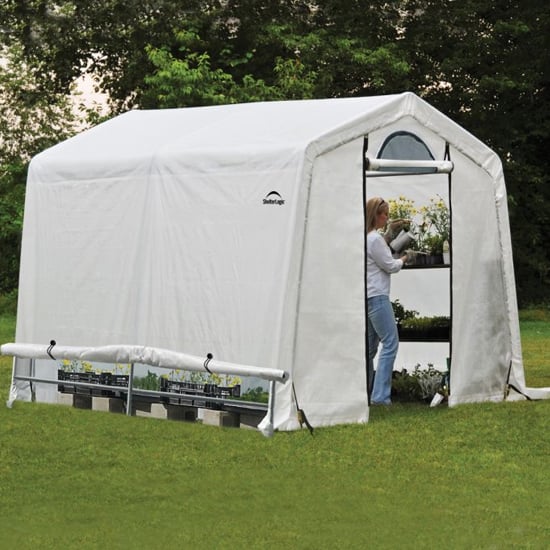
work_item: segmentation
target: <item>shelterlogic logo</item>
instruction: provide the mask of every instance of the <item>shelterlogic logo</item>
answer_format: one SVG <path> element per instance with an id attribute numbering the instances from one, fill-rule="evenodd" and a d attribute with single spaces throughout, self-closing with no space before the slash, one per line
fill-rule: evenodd
<path id="1" fill-rule="evenodd" d="M 276 191 L 271 191 L 271 192 L 267 194 L 265 198 L 263 200 L 263 204 L 266 205 L 284 205 L 285 201 L 280 194 Z"/>

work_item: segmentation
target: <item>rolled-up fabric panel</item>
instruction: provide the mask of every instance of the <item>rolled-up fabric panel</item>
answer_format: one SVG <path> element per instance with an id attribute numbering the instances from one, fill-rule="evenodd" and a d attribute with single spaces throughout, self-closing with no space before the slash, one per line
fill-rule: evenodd
<path id="1" fill-rule="evenodd" d="M 289 374 L 284 370 L 232 363 L 178 352 L 166 349 L 134 345 L 112 345 L 100 347 L 86 347 L 31 344 L 23 343 L 7 343 L 0 347 L 0 354 L 23 358 L 38 359 L 51 359 L 50 353 L 57 360 L 67 359 L 74 360 L 95 361 L 105 363 L 137 363 L 164 368 L 179 369 L 242 376 L 254 376 L 267 380 L 285 382 Z"/>

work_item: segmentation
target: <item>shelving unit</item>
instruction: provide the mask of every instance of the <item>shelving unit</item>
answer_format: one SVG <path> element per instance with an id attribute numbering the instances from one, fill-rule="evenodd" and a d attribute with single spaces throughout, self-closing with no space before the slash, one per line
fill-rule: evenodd
<path id="1" fill-rule="evenodd" d="M 435 334 L 415 336 L 410 334 L 400 333 L 400 342 L 407 343 L 411 356 L 414 352 L 414 343 L 423 344 L 448 344 L 447 368 L 450 368 L 452 357 L 452 279 L 453 275 L 452 264 L 452 229 L 451 174 L 454 165 L 450 160 L 449 147 L 447 143 L 445 150 L 445 157 L 443 161 L 434 161 L 433 158 L 424 160 L 405 160 L 390 158 L 382 160 L 378 159 L 372 160 L 365 156 L 364 198 L 366 203 L 367 195 L 366 190 L 367 178 L 372 177 L 378 178 L 391 176 L 393 181 L 403 179 L 403 188 L 405 188 L 407 179 L 411 177 L 428 178 L 434 174 L 447 174 L 446 198 L 449 211 L 449 245 L 450 263 L 436 264 L 410 265 L 403 267 L 401 277 L 438 277 L 443 276 L 447 278 L 449 291 L 448 300 L 448 306 L 449 326 L 447 330 L 439 328 Z M 413 136 L 422 143 L 431 157 L 430 152 L 420 139 Z M 409 288 L 416 288 L 420 285 L 411 284 Z M 364 151 L 368 149 L 368 143 L 366 139 Z M 385 144 L 391 139 L 390 135 L 386 140 Z M 384 146 L 382 146 L 379 155 L 383 152 Z M 418 315 L 424 316 L 421 310 Z M 445 284 L 440 280 L 440 285 Z M 392 188 L 396 188 L 395 183 Z"/>
<path id="2" fill-rule="evenodd" d="M 446 269 L 444 268 L 450 269 L 452 265 L 448 264 L 435 264 L 433 265 L 407 265 L 403 266 L 402 270 L 408 271 L 409 270 L 416 270 L 421 269 L 419 270 L 434 269 Z"/>

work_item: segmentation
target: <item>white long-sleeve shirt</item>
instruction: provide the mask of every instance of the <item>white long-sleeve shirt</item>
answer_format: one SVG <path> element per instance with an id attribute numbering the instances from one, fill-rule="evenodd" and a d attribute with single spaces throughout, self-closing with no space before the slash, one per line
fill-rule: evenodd
<path id="1" fill-rule="evenodd" d="M 370 298 L 374 296 L 385 295 L 389 296 L 390 292 L 390 274 L 400 271 L 403 265 L 403 261 L 392 257 L 390 249 L 383 237 L 378 231 L 372 230 L 367 235 L 367 297 Z"/>

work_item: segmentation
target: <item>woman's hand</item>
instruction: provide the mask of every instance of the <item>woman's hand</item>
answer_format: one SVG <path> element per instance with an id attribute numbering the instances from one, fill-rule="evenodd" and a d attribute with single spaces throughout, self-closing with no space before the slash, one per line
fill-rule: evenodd
<path id="1" fill-rule="evenodd" d="M 404 264 L 414 264 L 416 259 L 417 254 L 415 250 L 407 249 L 406 252 L 402 258 Z"/>

